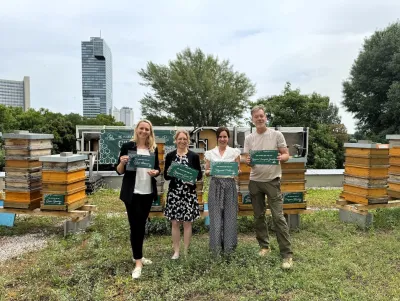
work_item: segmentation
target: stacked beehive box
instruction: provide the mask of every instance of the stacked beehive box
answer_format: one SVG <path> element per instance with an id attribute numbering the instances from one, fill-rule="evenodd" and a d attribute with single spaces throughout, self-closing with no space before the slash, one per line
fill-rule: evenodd
<path id="1" fill-rule="evenodd" d="M 205 210 L 204 209 L 203 188 L 204 184 L 203 180 L 204 182 L 204 176 L 201 180 L 196 182 L 196 189 L 197 197 L 200 208 L 201 211 Z M 193 148 L 195 149 L 190 149 L 199 155 L 200 161 L 201 162 L 202 170 L 204 170 L 204 156 L 205 152 L 204 149 L 200 148 Z"/>
<path id="2" fill-rule="evenodd" d="M 4 146 L 6 159 L 5 166 L 6 175 L 5 182 L 5 191 L 6 195 L 4 204 L 4 208 L 9 208 L 34 209 L 39 207 L 42 196 L 41 193 L 41 181 L 42 171 L 41 162 L 39 162 L 39 156 L 46 155 L 50 155 L 52 150 L 52 144 L 51 140 L 55 137 L 50 134 L 41 134 L 29 133 L 29 131 L 16 131 L 13 133 L 7 133 L 3 135 L 5 142 Z"/>
<path id="3" fill-rule="evenodd" d="M 165 163 L 165 139 L 163 138 L 158 138 L 157 136 L 156 140 L 158 152 L 158 158 L 161 171 L 160 170 L 160 175 L 156 177 L 157 185 L 157 189 L 158 197 L 156 201 L 153 201 L 151 211 L 163 211 L 165 204 L 164 187 L 165 183 L 164 179 L 163 174 Z"/>
<path id="4" fill-rule="evenodd" d="M 307 206 L 304 198 L 305 194 L 305 158 L 300 158 L 296 159 L 292 158 L 289 161 L 281 164 L 282 171 L 281 186 L 281 190 L 283 197 L 283 209 L 305 209 Z M 248 189 L 251 167 L 246 164 L 246 156 L 242 155 L 240 166 L 241 174 L 239 175 L 238 192 L 239 210 L 243 211 L 252 210 L 251 199 Z"/>
<path id="5" fill-rule="evenodd" d="M 361 204 L 375 204 L 388 202 L 387 185 L 389 162 L 389 149 L 387 144 L 365 143 L 345 143 L 345 167 L 343 191 L 341 197 L 349 202 Z"/>
<path id="6" fill-rule="evenodd" d="M 306 184 L 305 175 L 305 164 L 306 158 L 291 158 L 286 162 L 281 164 L 282 171 L 281 186 L 281 190 L 283 198 L 283 209 L 305 209 L 307 206 L 305 199 L 305 182 Z"/>
<path id="7" fill-rule="evenodd" d="M 394 199 L 400 199 L 400 135 L 387 135 L 386 137 L 389 141 L 389 160 L 388 183 L 388 188 L 387 190 L 389 198 Z"/>
<path id="8" fill-rule="evenodd" d="M 86 177 L 85 172 L 86 166 L 85 161 L 88 157 L 85 155 L 73 154 L 69 152 L 65 152 L 58 155 L 43 156 L 39 158 L 42 164 L 42 193 L 41 210 L 49 210 L 70 211 L 83 206 L 86 202 L 86 187 L 85 183 Z"/>
<path id="9" fill-rule="evenodd" d="M 247 211 L 252 210 L 252 208 L 250 196 L 248 187 L 249 183 L 249 179 L 251 170 L 251 167 L 246 164 L 246 161 L 247 155 L 243 153 L 241 155 L 240 169 L 241 173 L 239 174 L 238 181 L 238 196 L 239 210 L 242 211 Z"/>

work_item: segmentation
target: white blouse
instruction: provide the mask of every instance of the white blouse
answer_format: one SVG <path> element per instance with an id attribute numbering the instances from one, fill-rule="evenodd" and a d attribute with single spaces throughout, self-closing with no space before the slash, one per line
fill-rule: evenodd
<path id="1" fill-rule="evenodd" d="M 144 168 L 137 168 L 134 192 L 136 194 L 151 194 L 152 192 L 151 176 L 147 173 L 152 169 Z M 150 154 L 149 150 L 145 149 L 137 149 L 137 154 L 144 155 L 150 155 Z"/>
<path id="2" fill-rule="evenodd" d="M 216 146 L 216 147 L 212 149 L 205 152 L 205 159 L 209 161 L 217 161 L 230 162 L 234 162 L 238 156 L 240 156 L 241 151 L 240 150 L 236 148 L 232 148 L 228 146 L 227 146 L 225 151 L 222 156 L 220 155 L 218 146 Z"/>

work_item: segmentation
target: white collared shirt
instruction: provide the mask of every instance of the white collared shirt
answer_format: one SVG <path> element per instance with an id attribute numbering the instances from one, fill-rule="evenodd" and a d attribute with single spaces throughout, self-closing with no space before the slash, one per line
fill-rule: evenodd
<path id="1" fill-rule="evenodd" d="M 231 162 L 235 162 L 238 157 L 240 158 L 241 151 L 240 150 L 236 148 L 232 148 L 228 146 L 226 147 L 225 151 L 221 157 L 221 155 L 219 151 L 219 147 L 217 145 L 216 147 L 212 149 L 205 152 L 205 159 L 210 162 L 214 161 Z M 215 177 L 228 178 L 232 178 L 232 176 L 217 176 Z"/>
<path id="2" fill-rule="evenodd" d="M 233 162 L 237 159 L 238 155 L 239 157 L 241 152 L 239 149 L 227 146 L 225 151 L 221 157 L 218 146 L 216 146 L 216 147 L 212 149 L 205 152 L 205 159 L 211 162 L 212 161 Z"/>

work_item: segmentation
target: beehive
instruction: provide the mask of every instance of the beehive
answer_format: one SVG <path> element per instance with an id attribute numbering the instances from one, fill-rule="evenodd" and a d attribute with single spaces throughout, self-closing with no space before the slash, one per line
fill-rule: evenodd
<path id="1" fill-rule="evenodd" d="M 387 135 L 386 137 L 389 141 L 389 161 L 388 182 L 388 194 L 391 199 L 400 199 L 400 135 Z"/>
<path id="2" fill-rule="evenodd" d="M 5 196 L 4 208 L 34 209 L 39 207 L 42 196 L 41 193 L 41 186 L 42 168 L 39 160 L 39 156 L 44 155 L 50 155 L 53 147 L 51 140 L 55 137 L 50 134 L 43 134 L 29 133 L 29 131 L 16 131 L 13 133 L 7 133 L 3 135 L 5 142 L 4 148 L 6 161 L 5 166 L 6 175 L 5 180 Z"/>
<path id="3" fill-rule="evenodd" d="M 375 204 L 388 203 L 387 184 L 389 165 L 389 149 L 387 144 L 365 143 L 345 143 L 345 167 L 343 191 L 341 197 L 349 202 L 363 204 Z"/>
<path id="4" fill-rule="evenodd" d="M 307 206 L 305 199 L 305 194 L 306 190 L 305 183 L 306 183 L 305 176 L 305 164 L 306 158 L 295 158 L 291 157 L 288 161 L 281 164 L 282 172 L 281 185 L 281 189 L 283 200 L 283 209 L 305 209 Z"/>
<path id="5" fill-rule="evenodd" d="M 281 189 L 283 200 L 283 209 L 301 209 L 306 208 L 306 203 L 304 198 L 305 192 L 305 158 L 291 158 L 286 162 L 281 164 L 282 173 L 281 184 Z M 239 181 L 238 185 L 239 189 L 238 194 L 239 210 L 245 211 L 252 210 L 251 199 L 248 189 L 251 167 L 246 164 L 246 155 L 242 155 L 240 166 L 241 173 L 239 176 Z"/>
<path id="6" fill-rule="evenodd" d="M 85 162 L 87 155 L 77 154 L 73 154 L 69 152 L 65 152 L 58 155 L 43 156 L 38 159 L 43 163 L 42 176 L 42 193 L 41 210 L 49 210 L 70 211 L 83 206 L 86 202 L 86 187 L 85 182 L 86 178 L 85 171 L 86 167 Z"/>
<path id="7" fill-rule="evenodd" d="M 165 140 L 164 138 L 160 138 L 156 137 L 156 141 L 158 152 L 158 158 L 160 162 L 165 160 Z"/>

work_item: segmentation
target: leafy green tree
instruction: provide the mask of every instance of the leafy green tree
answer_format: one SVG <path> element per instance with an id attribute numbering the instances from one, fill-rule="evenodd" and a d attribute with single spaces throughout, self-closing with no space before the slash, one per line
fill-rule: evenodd
<path id="1" fill-rule="evenodd" d="M 348 136 L 346 128 L 341 122 L 338 112 L 338 107 L 332 103 L 328 97 L 315 93 L 308 95 L 302 94 L 299 89 L 292 90 L 290 83 L 286 83 L 283 92 L 279 95 L 262 98 L 250 104 L 252 106 L 259 104 L 264 105 L 269 116 L 269 126 L 296 127 L 309 127 L 309 145 L 307 166 L 310 168 L 343 168 L 344 156 L 344 151 L 343 144 L 348 141 Z"/>
<path id="2" fill-rule="evenodd" d="M 169 124 L 173 119 L 173 124 L 199 126 L 217 126 L 223 124 L 227 124 L 240 118 L 248 105 L 249 99 L 255 92 L 255 87 L 246 75 L 233 70 L 233 66 L 226 60 L 221 61 L 212 55 L 206 55 L 199 49 L 192 51 L 188 48 L 182 52 L 178 53 L 176 59 L 165 65 L 158 65 L 150 61 L 145 69 L 140 69 L 139 74 L 143 80 L 142 85 L 150 88 L 152 92 L 146 93 L 140 102 L 143 116 L 151 120 L 164 121 L 163 117 L 167 119 Z"/>
<path id="3" fill-rule="evenodd" d="M 357 125 L 359 130 L 367 137 L 377 142 L 384 142 L 386 134 L 400 133 L 400 120 L 399 116 L 400 110 L 400 22 L 395 22 L 383 30 L 376 31 L 371 37 L 366 39 L 358 57 L 352 66 L 349 79 L 343 82 L 343 91 L 344 97 L 343 104 L 349 112 L 353 113 L 355 117 L 358 121 Z"/>

